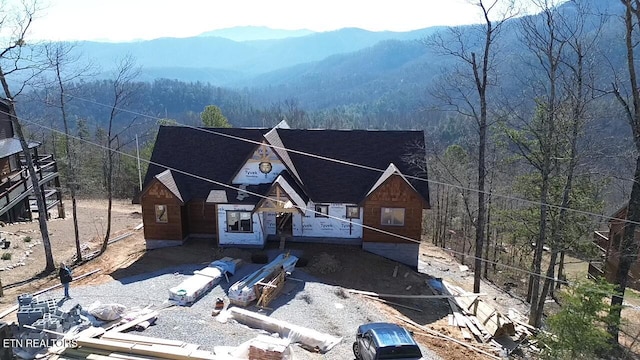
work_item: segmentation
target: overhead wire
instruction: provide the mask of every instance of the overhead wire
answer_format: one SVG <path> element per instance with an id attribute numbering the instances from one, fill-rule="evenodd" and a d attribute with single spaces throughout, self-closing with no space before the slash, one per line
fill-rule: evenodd
<path id="1" fill-rule="evenodd" d="M 257 193 L 231 185 L 213 180 L 196 174 L 191 173 L 149 160 L 143 159 L 139 159 L 147 164 L 154 165 L 188 176 L 226 188 L 242 192 L 261 198 L 274 200 L 268 196 Z M 293 206 L 302 212 L 310 212 L 316 214 L 342 222 L 347 222 L 354 225 L 406 241 L 420 244 L 422 241 L 364 224 L 355 223 L 350 220 L 294 205 Z M 544 279 L 559 281 L 559 279 L 546 276 L 545 274 L 538 274 L 529 270 L 489 260 L 482 257 L 478 257 L 451 249 L 446 249 L 447 252 L 463 256 L 501 267 L 513 270 Z M 107 151 L 111 151 L 118 154 L 131 158 L 138 159 L 135 155 L 130 154 L 123 151 L 110 148 L 107 146 L 73 135 L 67 135 L 71 138 L 89 144 Z M 63 131 L 22 118 L 19 118 L 20 121 L 31 124 L 38 127 L 67 136 Z M 8 115 L 8 113 L 0 110 L 0 113 Z"/>
<path id="2" fill-rule="evenodd" d="M 538 206 L 545 205 L 553 209 L 570 211 L 578 214 L 596 217 L 601 219 L 625 222 L 640 226 L 640 222 L 633 221 L 626 219 L 614 217 L 564 206 L 547 203 L 543 203 L 539 201 L 526 199 L 485 190 L 481 191 L 475 188 L 459 185 L 411 175 L 403 174 L 406 178 L 418 181 L 423 181 L 432 184 L 455 188 L 459 190 L 464 190 L 502 198 L 513 201 L 525 203 Z M 270 148 L 297 154 L 322 160 L 382 173 L 386 170 L 329 157 L 270 144 L 263 144 Z M 207 128 L 178 123 L 181 126 L 195 130 L 250 143 L 262 146 L 263 142 L 224 133 Z M 163 120 L 161 118 L 125 109 L 117 109 L 120 111 L 157 120 Z M 105 104 L 73 95 L 65 94 L 76 99 L 98 105 L 109 107 L 112 105 Z"/>

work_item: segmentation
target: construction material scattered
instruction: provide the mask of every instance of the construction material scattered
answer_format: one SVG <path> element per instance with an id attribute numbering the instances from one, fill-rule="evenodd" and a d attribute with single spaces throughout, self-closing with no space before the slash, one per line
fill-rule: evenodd
<path id="1" fill-rule="evenodd" d="M 231 318 L 245 325 L 272 333 L 276 333 L 293 343 L 298 343 L 305 348 L 323 353 L 328 351 L 341 341 L 342 338 L 319 332 L 315 330 L 292 324 L 284 321 L 271 318 L 267 316 L 236 307 L 232 307 L 228 311 Z"/>
<path id="2" fill-rule="evenodd" d="M 52 286 L 36 292 L 30 295 L 35 296 L 37 296 L 45 293 L 51 290 L 53 290 L 59 288 L 63 286 L 62 284 L 59 284 Z M 15 305 L 0 313 L 0 319 L 15 311 L 19 309 L 19 304 Z M 74 278 L 74 281 L 77 281 L 81 279 L 90 276 L 102 270 L 100 269 L 96 269 L 94 270 Z"/>
<path id="3" fill-rule="evenodd" d="M 451 294 L 429 295 L 411 295 L 389 294 L 381 294 L 373 292 L 357 290 L 353 289 L 346 289 L 348 292 L 358 294 L 374 297 L 391 298 L 419 299 L 444 299 L 458 297 L 472 297 L 485 296 L 485 293 L 481 293 L 477 294 L 464 292 L 459 294 Z"/>
<path id="4" fill-rule="evenodd" d="M 125 306 L 118 304 L 101 304 L 100 301 L 96 301 L 88 307 L 87 312 L 96 318 L 103 321 L 113 321 L 121 318 L 126 308 Z"/>
<path id="5" fill-rule="evenodd" d="M 178 285 L 169 290 L 169 299 L 177 301 L 178 304 L 184 306 L 192 304 L 219 283 L 222 277 L 226 277 L 226 273 L 234 274 L 236 268 L 240 263 L 239 259 L 233 259 L 229 257 L 212 262 L 209 266 L 201 270 L 194 271 L 194 275 L 188 278 Z"/>
<path id="6" fill-rule="evenodd" d="M 144 309 L 140 311 L 130 314 L 123 316 L 123 321 L 119 324 L 112 328 L 107 331 L 110 332 L 122 332 L 126 330 L 130 329 L 142 323 L 147 321 L 152 322 L 158 317 L 159 313 L 148 309 Z"/>
<path id="7" fill-rule="evenodd" d="M 489 305 L 478 297 L 456 297 L 451 300 L 455 305 L 470 315 L 474 315 L 475 319 L 467 317 L 464 321 L 471 331 L 477 334 L 476 328 L 481 328 L 477 331 L 484 330 L 490 335 L 484 338 L 485 341 L 492 337 L 498 337 L 506 335 L 510 336 L 515 335 L 515 328 L 513 322 L 506 316 L 502 314 L 494 308 Z M 457 295 L 467 292 L 460 288 L 442 281 L 444 291 L 446 294 Z"/>
<path id="8" fill-rule="evenodd" d="M 280 272 L 283 272 L 283 276 L 292 272 L 298 260 L 295 256 L 287 254 L 280 254 L 274 260 L 253 273 L 245 277 L 231 286 L 228 292 L 228 296 L 232 304 L 246 306 L 253 301 L 260 298 L 264 289 L 280 285 L 274 284 L 268 284 L 271 280 L 279 276 Z M 263 299 L 263 307 L 265 302 L 270 302 L 278 292 L 270 290 L 268 295 L 269 299 Z"/>
<path id="9" fill-rule="evenodd" d="M 265 360 L 291 360 L 295 358 L 293 354 L 293 349 L 289 340 L 265 335 L 258 335 L 257 337 L 243 343 L 236 347 L 226 346 L 215 346 L 214 353 L 222 360 L 248 359 Z"/>
<path id="10" fill-rule="evenodd" d="M 364 295 L 365 298 L 373 300 L 391 305 L 392 305 L 408 309 L 419 312 L 424 312 L 421 309 L 401 304 L 394 302 L 389 301 L 375 297 Z"/>
<path id="11" fill-rule="evenodd" d="M 79 338 L 75 341 L 79 347 L 76 349 L 67 349 L 58 356 L 58 359 L 101 359 L 105 358 L 136 359 L 140 359 L 140 357 L 133 357 L 130 355 L 140 355 L 157 359 L 190 360 L 213 360 L 218 359 L 212 352 L 199 349 L 199 345 L 180 342 L 176 342 L 149 337 L 131 336 L 121 333 L 119 338 L 102 338 L 98 339 L 90 338 Z"/>
<path id="12" fill-rule="evenodd" d="M 405 317 L 395 316 L 399 319 L 410 324 L 419 329 L 431 335 L 454 342 L 455 343 L 470 349 L 485 355 L 493 359 L 500 360 L 501 358 L 484 350 L 464 342 L 450 337 L 441 333 L 419 324 L 409 319 L 403 318 Z"/>

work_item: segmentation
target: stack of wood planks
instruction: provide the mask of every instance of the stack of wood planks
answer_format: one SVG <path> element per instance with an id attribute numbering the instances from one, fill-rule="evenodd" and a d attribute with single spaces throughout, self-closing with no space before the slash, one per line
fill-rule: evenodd
<path id="1" fill-rule="evenodd" d="M 259 296 L 256 306 L 262 308 L 267 308 L 271 301 L 278 297 L 284 286 L 285 282 L 285 272 L 283 268 L 278 271 L 273 273 L 266 278 L 262 281 L 255 284 L 255 291 Z"/>
<path id="2" fill-rule="evenodd" d="M 448 283 L 442 280 L 442 293 L 448 295 L 455 295 L 448 299 L 452 312 L 450 319 L 450 325 L 461 327 L 460 328 L 462 335 L 466 340 L 471 340 L 475 338 L 478 342 L 488 342 L 493 338 L 508 335 L 510 336 L 515 335 L 515 328 L 513 323 L 509 318 L 490 306 L 478 296 L 459 296 L 470 294 L 461 288 Z"/>
<path id="3" fill-rule="evenodd" d="M 211 352 L 203 350 L 199 350 L 199 345 L 178 341 L 121 333 L 111 331 L 104 333 L 100 339 L 85 337 L 81 337 L 76 340 L 78 348 L 67 348 L 61 353 L 51 358 L 54 359 L 62 360 L 71 359 L 93 359 L 97 360 L 110 359 L 126 359 L 130 360 L 153 359 L 196 360 L 214 360 L 218 358 Z"/>
<path id="4" fill-rule="evenodd" d="M 246 306 L 253 301 L 260 298 L 262 294 L 257 292 L 262 290 L 269 281 L 282 272 L 284 274 L 291 273 L 294 269 L 297 262 L 298 258 L 287 253 L 278 255 L 273 261 L 259 269 L 253 273 L 246 276 L 242 279 L 231 286 L 228 291 L 228 297 L 233 305 Z"/>

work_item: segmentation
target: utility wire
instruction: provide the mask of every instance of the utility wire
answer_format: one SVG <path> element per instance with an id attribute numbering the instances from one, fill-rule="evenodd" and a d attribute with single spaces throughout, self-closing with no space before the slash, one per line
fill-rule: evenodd
<path id="1" fill-rule="evenodd" d="M 459 190 L 464 190 L 479 193 L 481 192 L 489 196 L 493 196 L 538 206 L 543 205 L 543 203 L 539 201 L 524 199 L 509 195 L 501 194 L 486 190 L 482 191 L 478 189 L 439 181 L 431 179 L 427 179 L 411 175 L 403 174 L 406 178 L 419 181 L 424 181 L 432 184 L 455 188 Z M 381 169 L 351 162 L 319 155 L 315 154 L 270 144 L 263 144 L 271 148 L 323 160 L 383 173 L 387 169 Z M 626 219 L 613 217 L 601 214 L 548 203 L 544 203 L 550 208 L 560 210 L 564 209 L 578 214 L 595 217 L 611 221 L 618 221 L 635 225 L 640 226 L 640 222 L 633 221 Z M 212 134 L 259 145 L 263 145 L 262 142 L 223 133 L 211 129 L 178 123 L 180 126 Z M 125 109 L 119 109 L 119 111 L 130 113 L 130 114 L 149 118 L 157 120 L 163 120 L 161 118 Z M 88 99 L 68 94 L 64 95 L 86 102 L 107 107 L 111 107 L 111 105 L 105 104 Z"/>
<path id="2" fill-rule="evenodd" d="M 178 169 L 173 168 L 150 160 L 140 159 L 150 165 L 154 165 L 188 176 L 223 187 L 252 195 L 264 199 L 276 200 L 264 195 L 253 192 L 231 185 L 226 184 Z M 367 229 L 404 240 L 410 242 L 419 244 L 423 241 L 418 240 L 363 224 L 353 222 L 349 220 L 301 207 L 294 204 L 293 206 L 302 212 L 308 211 L 312 213 L 317 214 L 343 222 L 346 222 Z M 553 278 L 524 269 L 500 263 L 479 257 L 474 256 L 450 249 L 446 249 L 446 251 L 452 253 L 470 258 L 479 260 L 486 263 L 514 270 L 544 279 L 559 281 L 557 278 Z M 97 143 L 72 135 L 67 135 L 71 138 L 89 144 L 107 151 L 111 151 L 118 154 L 131 158 L 137 159 L 137 157 L 120 150 L 112 149 L 107 146 Z M 67 136 L 65 133 L 60 130 L 31 121 L 23 119 L 17 119 L 23 122 L 27 123 Z M 0 113 L 9 114 L 1 110 Z"/>

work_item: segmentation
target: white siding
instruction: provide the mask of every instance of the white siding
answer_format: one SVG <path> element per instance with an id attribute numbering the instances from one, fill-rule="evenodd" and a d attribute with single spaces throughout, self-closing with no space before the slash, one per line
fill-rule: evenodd
<path id="1" fill-rule="evenodd" d="M 259 162 L 252 160 L 248 160 L 240 170 L 232 182 L 235 184 L 244 184 L 251 185 L 268 183 L 272 183 L 279 174 L 285 169 L 285 165 L 278 161 L 272 161 L 272 170 L 267 174 L 262 173 L 259 169 Z"/>
<path id="2" fill-rule="evenodd" d="M 261 220 L 261 214 L 254 213 L 252 216 L 252 233 L 244 233 L 228 232 L 227 227 L 226 210 L 251 211 L 254 209 L 254 205 L 245 205 L 219 204 L 217 208 L 218 223 L 219 245 L 259 246 L 260 247 L 264 246 L 266 237 L 263 231 L 263 225 Z"/>
<path id="3" fill-rule="evenodd" d="M 263 212 L 263 230 L 265 233 L 265 235 L 275 235 L 276 233 L 276 213 L 272 212 Z"/>
<path id="4" fill-rule="evenodd" d="M 312 211 L 307 210 L 305 215 L 293 214 L 293 236 L 300 237 L 321 237 L 344 238 L 362 238 L 363 231 L 361 226 L 363 215 L 360 207 L 360 218 L 346 219 L 346 210 L 347 204 L 331 203 L 333 204 L 321 204 L 324 205 L 329 205 L 329 217 L 316 217 L 316 214 Z M 315 204 L 310 202 L 307 209 L 315 210 Z"/>

